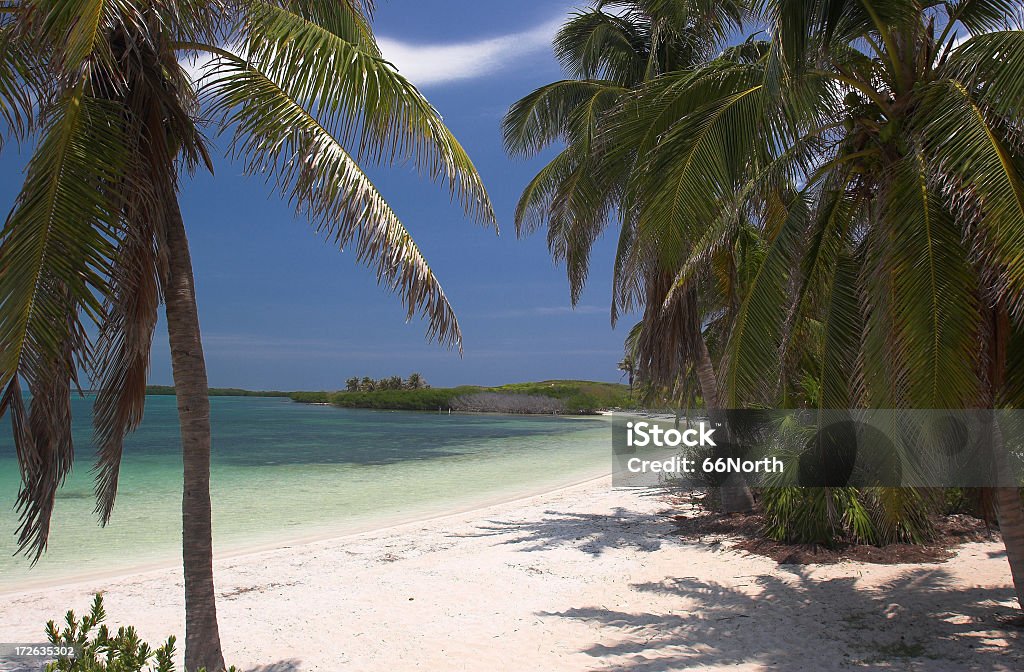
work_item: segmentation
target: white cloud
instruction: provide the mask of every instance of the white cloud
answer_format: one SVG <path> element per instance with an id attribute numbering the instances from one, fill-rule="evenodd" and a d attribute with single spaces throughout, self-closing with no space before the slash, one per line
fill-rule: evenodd
<path id="1" fill-rule="evenodd" d="M 401 73 L 416 85 L 428 85 L 468 80 L 493 74 L 499 70 L 509 68 L 524 57 L 549 50 L 552 39 L 565 20 L 565 15 L 559 17 L 527 30 L 487 39 L 467 42 L 438 44 L 416 44 L 378 35 L 378 43 L 385 58 L 397 66 Z"/>
<path id="2" fill-rule="evenodd" d="M 396 66 L 403 75 L 418 86 L 462 81 L 486 76 L 512 66 L 520 59 L 550 50 L 553 38 L 567 17 L 563 14 L 551 20 L 527 30 L 486 39 L 456 43 L 413 43 L 383 36 L 376 37 L 378 44 L 385 58 Z M 204 53 L 180 59 L 179 63 L 195 83 L 209 73 L 206 68 L 214 58 Z M 242 53 L 239 45 L 227 45 L 225 49 L 236 54 Z"/>
<path id="3" fill-rule="evenodd" d="M 207 83 L 204 79 L 211 75 L 209 65 L 214 61 L 215 57 L 211 54 L 207 52 L 198 52 L 179 58 L 178 63 L 195 84 L 200 84 Z M 231 43 L 220 47 L 220 48 L 239 57 L 243 52 L 243 46 L 239 43 Z"/>

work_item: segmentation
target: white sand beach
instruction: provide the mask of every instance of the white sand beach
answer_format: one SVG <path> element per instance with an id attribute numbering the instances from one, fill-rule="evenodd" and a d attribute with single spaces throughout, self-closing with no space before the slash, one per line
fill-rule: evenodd
<path id="1" fill-rule="evenodd" d="M 222 642 L 229 665 L 262 672 L 351 669 L 364 671 L 437 670 L 797 670 L 1024 670 L 1021 632 L 997 625 L 996 615 L 1011 613 L 1014 602 L 1006 561 L 999 543 L 970 543 L 948 562 L 919 565 L 876 565 L 852 563 L 824 566 L 783 565 L 730 548 L 728 539 L 683 540 L 674 534 L 667 501 L 656 491 L 613 490 L 609 477 L 487 508 L 350 536 L 220 559 L 216 566 Z M 132 623 L 154 644 L 185 629 L 180 571 L 159 570 L 1 595 L 0 641 L 43 641 L 42 625 L 71 607 L 84 612 L 94 591 L 103 591 L 110 625 Z"/>

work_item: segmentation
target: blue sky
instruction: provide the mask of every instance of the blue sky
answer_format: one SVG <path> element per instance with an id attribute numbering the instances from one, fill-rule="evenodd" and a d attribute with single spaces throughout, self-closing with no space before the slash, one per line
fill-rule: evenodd
<path id="1" fill-rule="evenodd" d="M 515 237 L 512 213 L 521 189 L 543 163 L 508 159 L 501 146 L 500 119 L 510 104 L 536 87 L 562 76 L 550 50 L 550 39 L 560 22 L 577 4 L 532 0 L 509 3 L 450 0 L 416 3 L 403 0 L 379 0 L 374 27 L 386 56 L 428 95 L 467 150 L 483 176 L 499 216 L 500 236 L 464 218 L 444 190 L 401 167 L 367 171 L 416 239 L 448 293 L 464 331 L 464 357 L 425 341 L 422 321 L 406 323 L 400 300 L 377 287 L 372 273 L 316 236 L 260 178 L 244 178 L 239 164 L 219 159 L 215 176 L 204 173 L 184 182 L 181 199 L 192 247 L 203 332 L 211 385 L 260 389 L 336 389 L 351 375 L 376 377 L 420 371 L 433 385 L 490 384 L 550 378 L 620 379 L 616 368 L 629 320 L 612 331 L 608 314 L 614 237 L 607 237 L 596 246 L 589 286 L 576 310 L 571 310 L 564 270 L 553 266 L 542 234 L 521 241 Z M 0 156 L 0 201 L 8 208 L 16 194 L 27 153 L 10 143 Z M 153 353 L 151 382 L 162 385 L 172 382 L 166 335 L 161 321 Z"/>

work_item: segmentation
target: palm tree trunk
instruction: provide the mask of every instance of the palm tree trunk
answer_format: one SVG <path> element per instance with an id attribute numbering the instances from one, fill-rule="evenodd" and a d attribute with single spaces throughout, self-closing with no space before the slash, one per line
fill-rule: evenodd
<path id="1" fill-rule="evenodd" d="M 997 518 L 1009 565 L 1019 607 L 1024 610 L 1024 508 L 1022 508 L 1020 488 L 998 487 L 994 489 Z M 1011 473 L 1004 447 L 999 441 L 994 447 L 997 458 L 996 468 L 1004 475 Z"/>
<path id="2" fill-rule="evenodd" d="M 703 337 L 698 338 L 698 356 L 695 367 L 702 394 L 710 416 L 721 408 L 718 392 L 718 381 L 710 355 Z M 728 474 L 720 489 L 721 505 L 724 512 L 729 513 L 736 513 L 752 511 L 754 505 L 753 496 L 749 487 L 742 475 L 738 474 Z M 725 422 L 724 416 L 720 421 Z"/>
<path id="3" fill-rule="evenodd" d="M 697 344 L 698 350 L 698 358 L 695 364 L 696 372 L 706 408 L 718 410 L 720 407 L 718 393 L 718 385 L 717 376 L 704 338 L 700 337 Z"/>
<path id="4" fill-rule="evenodd" d="M 994 487 L 993 492 L 997 518 L 1009 565 L 1019 607 L 1024 610 L 1024 508 L 1022 504 L 1020 487 Z M 1007 351 L 1010 332 L 1009 316 L 1004 301 L 999 301 L 992 315 L 992 336 L 989 343 L 989 360 L 990 402 L 993 409 L 998 402 L 999 392 L 1005 383 Z M 994 420 L 991 438 L 991 451 L 996 482 L 1013 473 L 1008 457 L 1007 448 L 998 424 Z"/>
<path id="5" fill-rule="evenodd" d="M 183 536 L 183 563 L 186 623 L 185 636 L 185 670 L 193 672 L 205 667 L 209 672 L 219 672 L 225 668 L 221 647 L 216 612 L 212 550 L 212 511 L 210 493 L 211 432 L 207 374 L 201 340 L 192 266 L 186 233 L 176 202 L 167 222 L 167 245 L 169 257 L 169 279 L 166 291 L 166 314 L 179 419 L 184 469 L 184 482 L 182 506 Z"/>

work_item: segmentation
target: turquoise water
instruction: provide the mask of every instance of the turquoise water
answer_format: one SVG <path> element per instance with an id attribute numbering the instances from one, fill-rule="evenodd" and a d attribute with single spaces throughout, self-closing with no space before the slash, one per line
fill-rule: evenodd
<path id="1" fill-rule="evenodd" d="M 610 471 L 610 427 L 605 420 L 527 416 L 463 415 L 357 410 L 305 405 L 278 398 L 219 397 L 211 399 L 214 437 L 212 484 L 215 548 L 220 553 L 314 536 L 346 533 L 479 505 L 592 477 Z M 117 503 L 111 525 L 100 529 L 92 512 L 90 399 L 74 400 L 76 468 L 58 495 L 48 551 L 35 567 L 14 553 L 17 518 L 14 506 L 19 480 L 15 455 L 6 420 L 0 438 L 0 592 L 37 583 L 177 561 L 180 557 L 181 462 L 174 397 L 150 396 L 142 427 L 127 440 Z"/>

